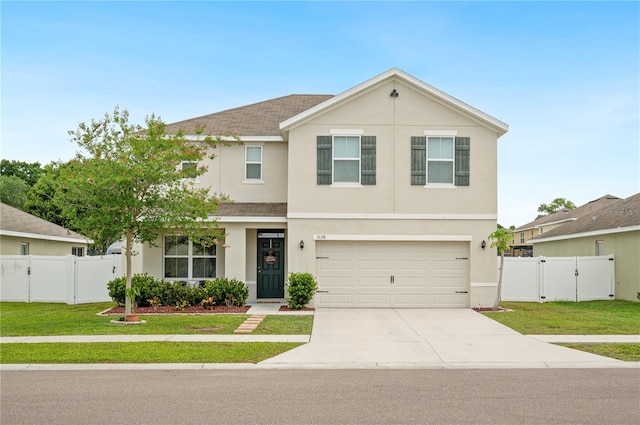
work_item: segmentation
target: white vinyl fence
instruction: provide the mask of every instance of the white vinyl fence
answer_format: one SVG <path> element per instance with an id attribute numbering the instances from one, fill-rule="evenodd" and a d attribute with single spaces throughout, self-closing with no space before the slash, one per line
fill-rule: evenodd
<path id="1" fill-rule="evenodd" d="M 25 302 L 57 302 L 71 304 L 76 304 L 111 301 L 108 293 L 107 282 L 123 275 L 121 255 L 76 257 L 72 255 L 65 256 L 0 256 L 1 273 L 0 278 L 0 300 L 4 301 Z"/>
<path id="2" fill-rule="evenodd" d="M 613 254 L 608 256 L 580 257 L 506 257 L 505 259 L 501 297 L 502 301 L 530 301 L 528 302 L 607 300 L 614 299 L 615 293 L 615 262 Z M 500 263 L 498 256 L 498 268 Z"/>

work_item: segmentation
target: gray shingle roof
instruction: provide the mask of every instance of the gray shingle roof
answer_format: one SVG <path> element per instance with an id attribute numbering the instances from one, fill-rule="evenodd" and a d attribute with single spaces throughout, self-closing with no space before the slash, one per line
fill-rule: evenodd
<path id="1" fill-rule="evenodd" d="M 640 226 L 640 193 L 625 199 L 618 199 L 602 208 L 591 212 L 582 216 L 576 220 L 544 233 L 532 239 L 534 240 L 541 240 L 552 237 L 570 235 L 596 231 L 622 228 L 634 226 Z"/>
<path id="2" fill-rule="evenodd" d="M 279 128 L 281 122 L 333 97 L 333 95 L 306 95 L 294 94 L 219 112 L 166 125 L 167 133 L 175 133 L 181 130 L 188 135 L 193 135 L 197 127 L 204 128 L 205 134 L 219 135 L 234 131 L 237 131 L 240 136 L 278 136 L 282 134 Z"/>
<path id="3" fill-rule="evenodd" d="M 236 216 L 259 217 L 287 217 L 287 203 L 224 203 L 220 205 L 216 215 L 221 217 L 226 216 Z"/>
<path id="4" fill-rule="evenodd" d="M 614 203 L 621 198 L 608 194 L 587 203 L 572 210 L 564 209 L 551 214 L 549 214 L 519 227 L 514 230 L 516 232 L 536 228 L 542 225 L 566 221 L 570 221 L 591 213 Z"/>
<path id="5" fill-rule="evenodd" d="M 81 240 L 85 242 L 89 239 L 82 235 L 58 225 L 47 221 L 0 202 L 0 229 L 4 232 L 12 232 L 39 235 L 46 239 L 51 237 L 58 238 L 71 238 Z"/>

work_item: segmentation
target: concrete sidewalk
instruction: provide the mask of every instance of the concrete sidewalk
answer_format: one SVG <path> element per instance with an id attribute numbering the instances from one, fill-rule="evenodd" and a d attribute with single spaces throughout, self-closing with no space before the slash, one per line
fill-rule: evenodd
<path id="1" fill-rule="evenodd" d="M 470 309 L 317 309 L 315 313 L 312 335 L 107 335 L 81 336 L 1 337 L 0 343 L 85 342 L 186 341 L 211 342 L 300 342 L 306 344 L 257 364 L 213 364 L 43 365 L 1 365 L 0 370 L 28 370 L 139 369 L 267 369 L 317 368 L 334 369 L 418 368 L 422 369 L 501 368 L 629 368 L 640 369 L 640 362 L 625 362 L 551 344 L 550 342 L 621 343 L 640 343 L 640 335 L 600 335 L 522 335 Z M 255 310 L 255 314 L 274 314 L 280 305 L 267 305 Z"/>

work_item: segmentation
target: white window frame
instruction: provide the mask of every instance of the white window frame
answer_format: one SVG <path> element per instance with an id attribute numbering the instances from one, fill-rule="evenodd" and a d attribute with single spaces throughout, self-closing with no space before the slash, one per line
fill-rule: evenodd
<path id="1" fill-rule="evenodd" d="M 596 250 L 595 251 L 595 255 L 598 256 L 606 255 L 604 251 L 604 240 L 596 240 L 595 242 L 595 246 Z"/>
<path id="2" fill-rule="evenodd" d="M 264 145 L 257 145 L 253 144 L 251 145 L 245 145 L 245 146 L 244 183 L 263 183 L 263 165 Z M 248 170 L 248 165 L 260 165 L 260 174 L 259 178 L 249 178 L 247 174 Z M 248 152 L 249 148 L 259 148 L 260 152 L 260 161 L 248 161 Z"/>
<path id="3" fill-rule="evenodd" d="M 84 248 L 85 247 L 78 247 L 72 246 L 71 251 L 72 249 L 72 255 L 79 257 L 83 257 L 85 255 Z"/>
<path id="4" fill-rule="evenodd" d="M 20 255 L 29 255 L 29 249 L 30 247 L 28 242 L 21 242 L 20 245 Z"/>
<path id="5" fill-rule="evenodd" d="M 206 280 L 216 278 L 218 269 L 217 256 L 217 245 L 215 248 L 215 255 L 194 255 L 193 240 L 187 236 L 188 250 L 186 255 L 166 255 L 166 237 L 181 237 L 181 235 L 165 235 L 163 238 L 163 248 L 162 246 L 163 258 L 162 263 L 164 279 L 170 281 L 193 280 Z M 201 258 L 216 259 L 213 276 L 209 277 L 194 277 L 193 268 L 193 260 Z M 180 276 L 166 277 L 166 258 L 187 258 L 187 276 Z"/>
<path id="6" fill-rule="evenodd" d="M 362 161 L 362 146 L 361 135 L 357 134 L 334 134 L 332 137 L 332 162 L 331 166 L 332 170 L 332 187 L 361 187 Z M 358 178 L 357 182 L 337 182 L 335 179 L 335 168 L 336 161 L 358 161 Z M 335 144 L 336 138 L 358 138 L 358 157 L 346 157 L 336 158 L 335 153 Z"/>
<path id="7" fill-rule="evenodd" d="M 199 163 L 192 161 L 182 161 L 180 164 L 180 171 L 184 171 L 186 166 L 190 166 L 191 165 L 195 167 L 197 170 L 198 164 Z M 197 176 L 195 177 L 185 177 L 184 180 L 189 181 L 195 182 L 199 182 L 199 180 Z"/>
<path id="8" fill-rule="evenodd" d="M 455 188 L 455 136 L 447 134 L 439 135 L 432 134 L 430 135 L 426 135 L 426 183 L 425 187 L 434 188 L 434 187 L 451 188 Z M 429 166 L 430 162 L 447 162 L 451 163 L 452 171 L 452 177 L 451 182 L 429 182 Z M 437 139 L 451 139 L 452 145 L 452 155 L 451 159 L 445 158 L 439 158 L 429 159 L 429 139 Z"/>
<path id="9" fill-rule="evenodd" d="M 523 243 L 525 243 L 525 239 L 524 232 L 520 232 L 520 241 L 521 245 Z"/>

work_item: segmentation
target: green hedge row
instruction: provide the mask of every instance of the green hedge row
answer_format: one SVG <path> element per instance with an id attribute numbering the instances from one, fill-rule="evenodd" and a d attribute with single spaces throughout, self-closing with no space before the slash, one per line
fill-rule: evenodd
<path id="1" fill-rule="evenodd" d="M 153 278 L 146 274 L 137 274 L 132 277 L 132 287 L 136 295 L 133 301 L 135 305 L 143 307 L 151 305 L 152 300 L 162 305 L 181 306 L 195 306 L 200 305 L 212 298 L 214 305 L 228 305 L 241 306 L 245 305 L 248 297 L 248 288 L 244 283 L 235 279 L 223 278 L 215 278 L 195 287 L 191 287 L 181 282 L 171 282 Z M 113 280 L 108 283 L 109 296 L 120 305 L 125 305 L 125 293 L 126 279 L 122 277 Z"/>

